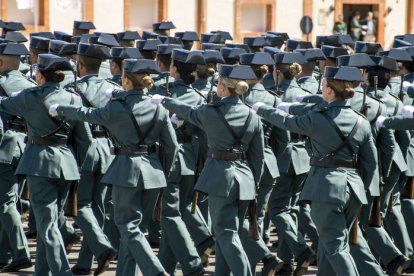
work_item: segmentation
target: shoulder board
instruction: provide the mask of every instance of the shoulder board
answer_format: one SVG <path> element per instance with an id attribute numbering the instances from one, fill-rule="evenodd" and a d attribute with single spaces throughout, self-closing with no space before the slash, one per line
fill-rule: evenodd
<path id="1" fill-rule="evenodd" d="M 368 121 L 367 117 L 358 111 L 351 108 L 351 110 L 352 110 L 357 114 L 363 118 Z"/>
<path id="2" fill-rule="evenodd" d="M 118 87 L 121 86 L 119 84 L 109 79 L 105 79 L 105 81 L 107 81 L 109 83 Z"/>
<path id="3" fill-rule="evenodd" d="M 280 96 L 275 92 L 271 90 L 266 90 L 267 92 L 274 96 L 279 98 Z"/>
<path id="4" fill-rule="evenodd" d="M 80 96 L 78 92 L 77 92 L 73 89 L 69 89 L 63 88 L 64 91 L 75 95 Z"/>
<path id="5" fill-rule="evenodd" d="M 401 101 L 398 97 L 390 93 L 388 94 L 398 101 Z"/>
<path id="6" fill-rule="evenodd" d="M 308 93 L 311 95 L 313 95 L 313 93 L 307 89 L 304 88 L 299 86 L 299 88 Z"/>
<path id="7" fill-rule="evenodd" d="M 376 101 L 380 103 L 384 103 L 380 100 L 382 99 L 379 99 L 371 95 L 367 95 L 369 94 L 365 95 L 368 96 L 366 97 Z"/>
<path id="8" fill-rule="evenodd" d="M 24 74 L 21 75 L 27 80 L 33 84 L 37 85 L 36 81 L 35 81 L 31 78 Z"/>
<path id="9" fill-rule="evenodd" d="M 312 110 L 319 113 L 321 112 L 324 112 L 330 109 L 328 108 L 330 107 L 325 107 L 327 106 L 323 107 L 319 107 Z"/>

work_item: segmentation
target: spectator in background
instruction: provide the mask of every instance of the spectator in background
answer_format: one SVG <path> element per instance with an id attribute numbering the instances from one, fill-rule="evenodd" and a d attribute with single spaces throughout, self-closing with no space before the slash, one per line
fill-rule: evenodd
<path id="1" fill-rule="evenodd" d="M 375 18 L 374 20 L 374 15 L 372 11 L 368 12 L 365 18 L 362 22 L 363 28 L 365 32 L 363 40 L 367 42 L 375 42 L 376 40 L 376 26 L 377 26 Z"/>
<path id="2" fill-rule="evenodd" d="M 362 31 L 362 27 L 360 23 L 360 13 L 359 11 L 355 11 L 353 14 L 353 17 L 351 21 L 351 25 L 350 34 L 353 40 L 356 41 L 360 40 L 361 39 Z"/>
<path id="3" fill-rule="evenodd" d="M 335 22 L 333 30 L 333 34 L 347 34 L 348 32 L 347 25 L 344 21 L 344 16 L 341 14 L 339 14 L 338 17 L 338 21 Z"/>

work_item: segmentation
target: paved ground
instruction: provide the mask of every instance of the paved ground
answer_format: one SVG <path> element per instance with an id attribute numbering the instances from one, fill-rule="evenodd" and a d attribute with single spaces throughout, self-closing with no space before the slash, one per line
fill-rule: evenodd
<path id="1" fill-rule="evenodd" d="M 75 245 L 69 255 L 69 261 L 71 266 L 75 265 L 80 248 L 80 243 Z M 35 257 L 36 241 L 32 239 L 29 242 L 30 251 L 32 258 L 34 264 Z M 33 274 L 34 266 L 29 269 L 23 270 L 19 273 L 6 274 L 5 273 L 1 275 L 29 275 Z M 210 258 L 210 265 L 207 269 L 206 275 L 213 275 L 214 269 L 214 265 L 215 261 L 214 256 Z M 116 261 L 110 264 L 110 269 L 101 275 L 115 275 Z M 316 267 L 311 267 L 306 275 L 316 275 Z M 273 233 L 271 237 L 271 242 L 276 241 L 277 239 L 276 235 L 272 232 Z M 180 269 L 177 273 L 177 276 L 182 276 Z M 260 264 L 256 271 L 261 271 L 261 266 Z M 270 249 L 274 252 L 274 247 Z M 261 275 L 261 273 L 257 273 L 256 275 Z M 157 252 L 156 248 L 154 251 Z M 413 273 L 409 275 L 414 275 Z M 81 232 L 78 233 L 81 234 Z"/>

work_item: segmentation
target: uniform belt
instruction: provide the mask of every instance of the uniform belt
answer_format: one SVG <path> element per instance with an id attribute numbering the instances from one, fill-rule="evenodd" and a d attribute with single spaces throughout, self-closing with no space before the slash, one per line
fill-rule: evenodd
<path id="1" fill-rule="evenodd" d="M 264 137 L 264 142 L 265 146 L 269 146 L 270 144 L 270 138 L 266 137 Z"/>
<path id="2" fill-rule="evenodd" d="M 156 145 L 141 145 L 143 146 L 135 147 L 112 147 L 110 150 L 112 155 L 146 155 L 151 153 L 155 153 L 157 150 Z"/>
<path id="3" fill-rule="evenodd" d="M 304 136 L 296 133 L 290 133 L 290 139 L 293 140 L 303 140 L 304 138 Z"/>
<path id="4" fill-rule="evenodd" d="M 10 122 L 7 122 L 5 125 L 6 130 L 14 130 L 14 131 L 26 133 L 26 127 L 22 124 Z"/>
<path id="5" fill-rule="evenodd" d="M 93 130 L 92 133 L 93 138 L 104 138 L 108 136 L 106 131 L 102 130 Z"/>
<path id="6" fill-rule="evenodd" d="M 177 142 L 182 143 L 191 143 L 192 141 L 192 136 L 188 135 L 181 134 L 177 134 Z"/>
<path id="7" fill-rule="evenodd" d="M 321 159 L 315 157 L 311 157 L 310 161 L 310 165 L 312 166 L 330 168 L 337 168 L 342 167 L 356 169 L 356 164 L 351 160 L 338 160 L 326 158 L 321 160 Z"/>
<path id="8" fill-rule="evenodd" d="M 26 137 L 25 138 L 25 142 L 26 144 L 41 145 L 49 146 L 66 145 L 68 144 L 68 142 L 67 138 L 62 138 L 42 137 L 32 136 L 28 136 Z"/>
<path id="9" fill-rule="evenodd" d="M 246 159 L 245 154 L 245 152 L 232 152 L 222 151 L 210 150 L 209 148 L 207 155 L 207 156 L 212 158 L 214 159 L 230 161 L 242 160 Z"/>

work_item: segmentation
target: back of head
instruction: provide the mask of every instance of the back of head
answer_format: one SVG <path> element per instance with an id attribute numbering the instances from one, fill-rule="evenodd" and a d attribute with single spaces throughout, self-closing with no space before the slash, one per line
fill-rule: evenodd
<path id="1" fill-rule="evenodd" d="M 102 62 L 102 60 L 100 59 L 87 56 L 78 55 L 77 60 L 82 63 L 88 73 L 98 73 Z"/>
<path id="2" fill-rule="evenodd" d="M 375 85 L 375 80 L 377 76 L 378 83 L 377 88 L 382 89 L 386 88 L 388 84 L 391 77 L 390 72 L 390 71 L 383 68 L 379 68 L 375 67 L 372 69 L 367 70 L 368 74 L 368 81 L 370 86 L 374 87 Z"/>
<path id="3" fill-rule="evenodd" d="M 284 64 L 278 65 L 278 68 L 283 75 L 284 79 L 288 80 L 292 80 L 294 79 L 301 74 L 302 70 L 302 68 L 300 64 L 296 63 L 291 63 L 293 64 Z"/>
<path id="4" fill-rule="evenodd" d="M 225 86 L 226 86 L 232 96 L 240 96 L 247 92 L 249 88 L 249 86 L 246 81 L 237 79 L 227 78 L 223 77 L 222 79 L 221 77 L 221 83 Z"/>
<path id="5" fill-rule="evenodd" d="M 353 82 L 331 79 L 326 79 L 327 83 L 327 86 L 331 88 L 334 92 L 336 100 L 337 99 L 342 100 L 346 100 L 353 97 L 355 92 Z"/>
<path id="6" fill-rule="evenodd" d="M 125 77 L 131 81 L 134 90 L 141 90 L 145 88 L 150 89 L 153 85 L 154 84 L 152 78 L 147 74 L 137 73 L 125 72 Z"/>
<path id="7" fill-rule="evenodd" d="M 251 65 L 252 68 L 256 76 L 258 81 L 262 80 L 265 74 L 266 75 L 269 71 L 268 66 L 266 65 Z"/>
<path id="8" fill-rule="evenodd" d="M 209 64 L 206 65 L 200 64 L 198 66 L 197 64 L 196 73 L 198 78 L 200 79 L 204 79 L 204 80 L 209 78 L 210 77 L 214 76 L 215 73 L 214 66 L 215 65 Z"/>
<path id="9" fill-rule="evenodd" d="M 176 60 L 173 61 L 173 67 L 174 65 L 177 69 L 177 71 L 180 76 L 181 80 L 183 80 L 186 85 L 189 85 L 195 81 L 195 76 L 194 78 L 193 72 L 196 71 L 197 66 L 196 64 L 186 63 L 181 62 Z"/>

